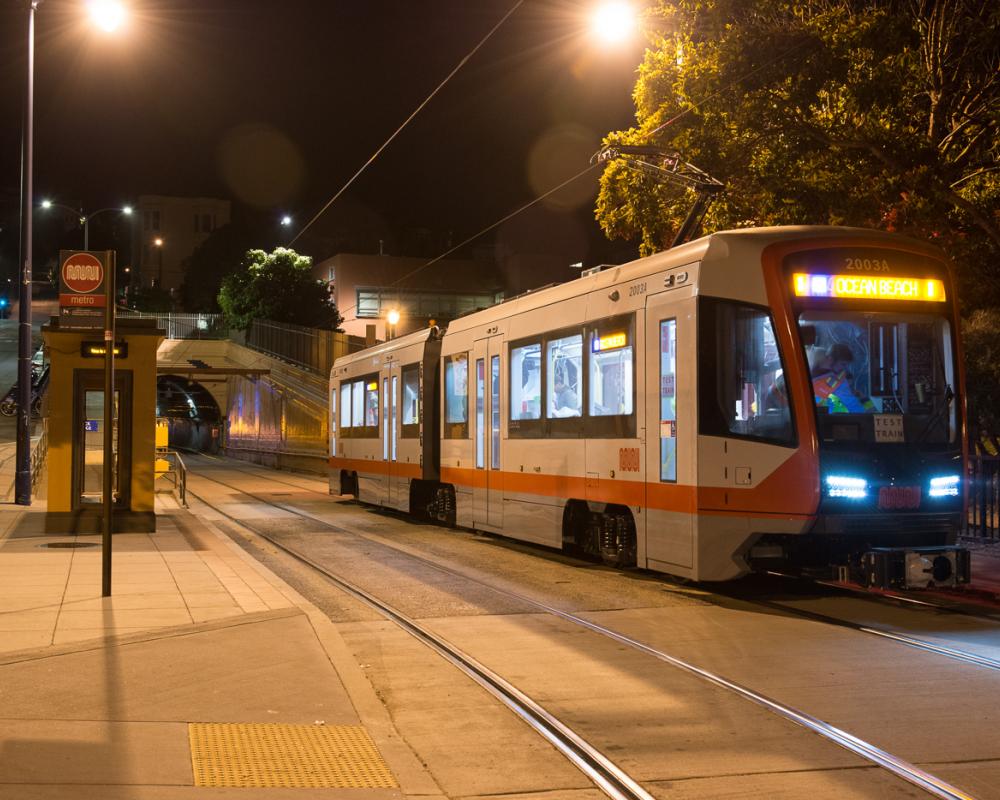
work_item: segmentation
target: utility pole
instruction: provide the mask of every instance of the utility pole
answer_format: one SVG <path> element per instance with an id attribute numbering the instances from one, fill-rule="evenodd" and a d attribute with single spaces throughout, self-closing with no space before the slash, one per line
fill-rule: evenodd
<path id="1" fill-rule="evenodd" d="M 21 259 L 19 280 L 18 349 L 18 378 L 16 450 L 15 457 L 15 504 L 31 505 L 31 430 L 32 370 L 32 271 L 33 155 L 33 108 L 35 13 L 40 0 L 29 0 L 27 7 L 27 75 L 23 130 L 22 158 L 21 237 Z"/>

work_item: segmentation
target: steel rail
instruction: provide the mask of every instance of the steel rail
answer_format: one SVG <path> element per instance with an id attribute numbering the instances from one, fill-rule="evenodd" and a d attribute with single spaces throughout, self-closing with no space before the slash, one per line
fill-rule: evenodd
<path id="1" fill-rule="evenodd" d="M 778 602 L 746 597 L 739 594 L 723 593 L 726 597 L 788 613 L 803 618 L 879 637 L 920 650 L 988 669 L 1000 670 L 1000 661 L 984 656 L 916 638 L 900 632 L 849 621 L 817 612 L 796 608 Z M 272 506 L 317 522 L 339 532 L 358 535 L 358 531 L 349 531 L 322 518 L 273 500 L 269 500 L 254 493 L 212 477 L 200 475 L 206 479 L 240 492 Z M 386 540 L 374 533 L 368 532 L 361 534 L 369 538 L 377 538 L 380 543 L 434 567 L 500 592 L 507 592 L 481 580 L 443 566 L 420 555 L 403 550 L 394 543 Z M 278 479 L 273 482 L 321 494 L 315 490 Z M 921 601 L 913 601 L 949 613 L 957 613 L 948 608 Z M 260 477 L 256 472 L 242 469 L 233 469 L 244 474 Z M 520 597 L 528 602 L 535 602 L 528 598 Z M 789 577 L 779 573 L 772 573 L 778 576 Z M 873 595 L 874 600 L 881 595 Z M 992 620 L 992 616 L 983 618 Z"/>
<path id="2" fill-rule="evenodd" d="M 397 551 L 447 573 L 460 577 L 530 605 L 552 615 L 606 637 L 673 666 L 747 699 L 885 769 L 899 778 L 943 800 L 974 800 L 973 796 L 911 763 L 818 718 L 780 702 L 747 687 L 586 619 L 509 590 L 502 589 L 395 547 Z M 322 573 L 335 583 L 344 587 L 352 594 L 378 609 L 381 602 L 312 561 L 308 556 L 241 521 L 194 493 L 189 492 L 207 505 L 238 524 L 251 530 L 295 558 Z M 263 498 L 214 478 L 199 476 L 272 506 L 342 533 L 352 533 L 318 517 Z M 380 540 L 380 544 L 391 547 Z"/>
<path id="3" fill-rule="evenodd" d="M 236 518 L 191 490 L 190 495 L 241 527 L 246 528 L 323 576 L 342 590 L 396 624 L 451 663 L 510 709 L 551 744 L 592 781 L 601 791 L 614 800 L 654 800 L 653 796 L 603 753 L 525 694 L 481 663 L 396 609 L 293 548 L 286 545 L 247 521 Z"/>

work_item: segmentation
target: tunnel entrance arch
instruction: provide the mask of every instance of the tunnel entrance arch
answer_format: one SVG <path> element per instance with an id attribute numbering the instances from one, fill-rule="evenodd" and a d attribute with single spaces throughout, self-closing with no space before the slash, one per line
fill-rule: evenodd
<path id="1" fill-rule="evenodd" d="M 181 375 L 168 374 L 157 377 L 157 417 L 167 419 L 169 432 L 169 448 L 174 449 L 199 452 L 215 453 L 219 450 L 222 433 L 223 415 L 213 394 L 198 381 Z"/>

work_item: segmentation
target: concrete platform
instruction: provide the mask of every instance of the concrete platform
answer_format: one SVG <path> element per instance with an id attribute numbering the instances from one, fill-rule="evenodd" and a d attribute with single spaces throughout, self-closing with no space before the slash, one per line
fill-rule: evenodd
<path id="1" fill-rule="evenodd" d="M 31 518 L 44 510 L 43 503 L 23 512 L 6 505 L 0 512 L 0 794 L 5 798 L 186 798 L 193 795 L 283 798 L 359 796 L 390 799 L 408 794 L 439 795 L 440 790 L 403 741 L 332 623 L 306 600 L 208 524 L 165 499 L 158 534 L 118 534 L 113 540 L 113 596 L 102 599 L 100 536 L 38 536 Z M 206 769 L 193 747 L 206 730 L 279 736 L 253 757 L 271 764 L 268 787 L 254 784 L 238 764 Z M 333 741 L 320 756 L 295 742 L 318 738 Z M 359 756 L 354 744 L 358 740 L 374 745 Z M 337 751 L 336 737 L 350 742 Z M 380 783 L 364 776 L 381 773 Z"/>

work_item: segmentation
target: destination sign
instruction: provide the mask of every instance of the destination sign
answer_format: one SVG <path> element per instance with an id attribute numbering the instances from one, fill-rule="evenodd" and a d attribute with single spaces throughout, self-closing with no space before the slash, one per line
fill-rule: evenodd
<path id="1" fill-rule="evenodd" d="M 802 297 L 868 299 L 932 302 L 945 302 L 946 296 L 944 284 L 940 279 L 846 274 L 835 275 L 807 273 L 794 273 L 792 277 L 795 296 Z"/>

